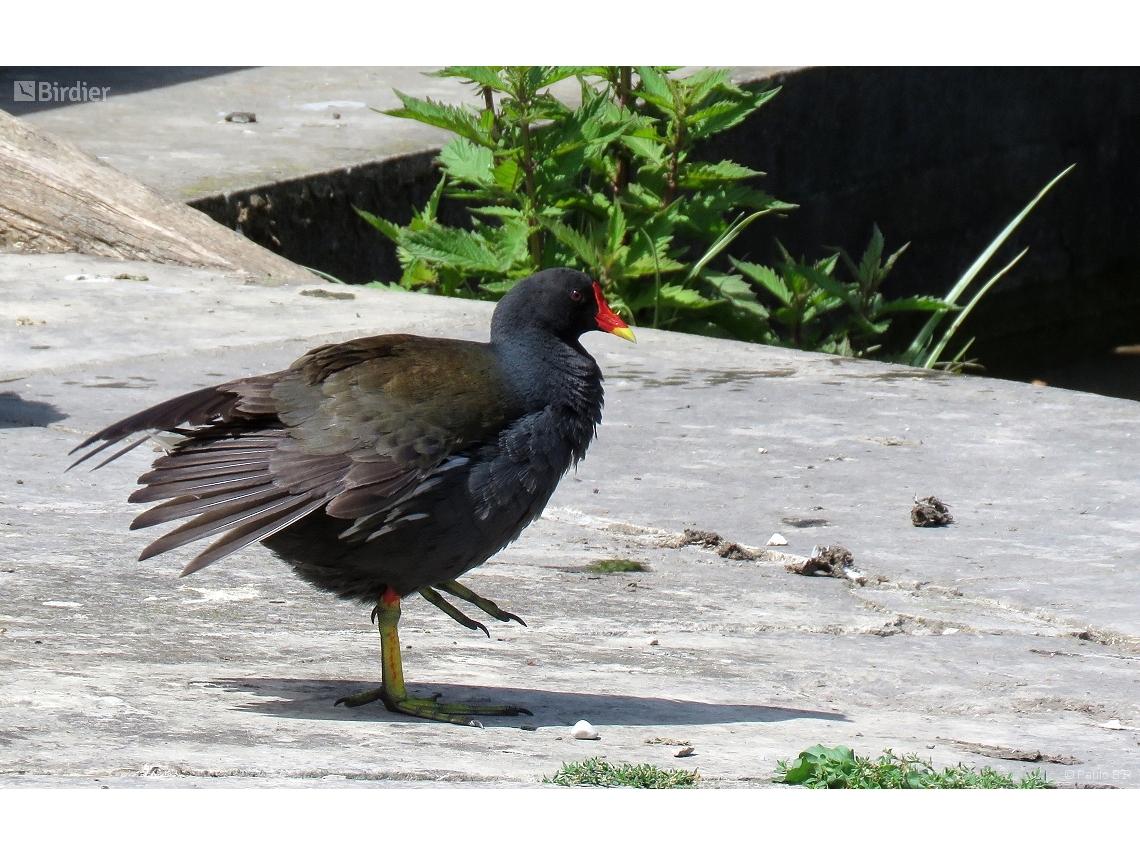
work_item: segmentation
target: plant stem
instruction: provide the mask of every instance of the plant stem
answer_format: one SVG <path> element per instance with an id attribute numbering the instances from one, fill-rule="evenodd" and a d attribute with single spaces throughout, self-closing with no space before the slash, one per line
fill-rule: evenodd
<path id="1" fill-rule="evenodd" d="M 525 70 L 520 70 L 516 88 L 515 97 L 519 104 L 519 127 L 523 153 L 521 165 L 524 172 L 524 183 L 527 200 L 528 246 L 532 262 L 536 269 L 541 267 L 543 254 L 543 244 L 541 228 L 537 218 L 538 203 L 536 182 L 534 176 L 535 167 L 530 126 L 531 120 L 531 99 L 525 83 Z"/>
<path id="2" fill-rule="evenodd" d="M 623 111 L 627 109 L 632 88 L 632 66 L 620 66 L 615 92 L 619 108 Z M 619 149 L 617 169 L 613 187 L 615 201 L 629 184 L 630 161 L 628 153 L 623 149 Z"/>
<path id="3" fill-rule="evenodd" d="M 485 109 L 490 111 L 493 120 L 491 134 L 496 141 L 500 136 L 499 117 L 495 110 L 495 105 L 493 95 L 493 91 L 491 86 L 483 86 L 481 89 L 485 104 Z"/>
<path id="4" fill-rule="evenodd" d="M 686 109 L 683 98 L 677 93 L 674 85 L 674 102 L 673 133 L 670 141 L 671 153 L 669 169 L 665 178 L 665 191 L 663 199 L 663 207 L 667 207 L 672 202 L 676 192 L 680 155 L 684 144 L 685 128 L 685 117 Z"/>

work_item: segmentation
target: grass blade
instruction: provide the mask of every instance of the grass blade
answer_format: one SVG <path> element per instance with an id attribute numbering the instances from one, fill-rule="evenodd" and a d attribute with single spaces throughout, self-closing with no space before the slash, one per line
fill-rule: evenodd
<path id="1" fill-rule="evenodd" d="M 1009 236 L 1053 186 L 1077 165 L 1073 163 L 1050 181 L 1006 227 L 964 273 L 945 298 L 947 302 L 955 303 L 984 266 L 988 262 Z M 945 315 L 945 310 L 932 315 L 900 359 L 904 364 L 927 367 L 934 361 L 929 359 L 927 349 L 933 338 L 935 330 Z"/>
<path id="2" fill-rule="evenodd" d="M 682 284 L 686 284 L 696 278 L 704 267 L 731 244 L 740 233 L 752 222 L 772 209 L 765 209 L 746 216 L 742 215 L 715 241 L 701 258 L 693 265 Z"/>
<path id="3" fill-rule="evenodd" d="M 922 367 L 932 368 L 945 348 L 971 311 L 994 284 L 1027 254 L 1029 248 L 1026 248 L 996 274 L 979 290 L 965 307 L 958 313 L 938 344 L 930 353 Z"/>

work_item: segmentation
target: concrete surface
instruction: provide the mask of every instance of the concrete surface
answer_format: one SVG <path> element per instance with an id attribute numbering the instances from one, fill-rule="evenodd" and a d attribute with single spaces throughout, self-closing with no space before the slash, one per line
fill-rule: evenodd
<path id="1" fill-rule="evenodd" d="M 448 699 L 502 699 L 534 710 L 532 733 L 516 719 L 486 719 L 483 731 L 405 719 L 374 705 L 346 711 L 332 701 L 379 678 L 379 643 L 365 610 L 311 590 L 258 547 L 180 581 L 181 552 L 138 564 L 135 558 L 150 536 L 126 530 L 136 510 L 124 501 L 150 458 L 143 448 L 99 471 L 65 470 L 68 450 L 89 432 L 150 403 L 225 378 L 277 369 L 318 343 L 387 330 L 484 338 L 491 305 L 355 289 L 353 300 L 304 296 L 300 286 L 250 287 L 215 273 L 74 256 L 0 256 L 0 604 L 0 786 L 534 785 L 566 761 L 592 757 L 698 769 L 707 786 L 765 786 L 776 764 L 817 742 L 848 744 L 861 753 L 916 752 L 941 764 L 989 765 L 1019 773 L 1041 768 L 1057 783 L 1134 786 L 1140 774 L 1137 672 L 1140 643 L 1137 402 L 643 330 L 636 347 L 611 336 L 586 336 L 607 377 L 605 418 L 589 457 L 562 484 L 541 521 L 464 582 L 526 618 L 530 628 L 499 625 L 489 639 L 461 628 L 422 601 L 408 601 L 403 624 L 407 676 L 416 691 L 442 691 Z M 778 531 L 801 556 L 819 543 L 851 549 L 869 584 L 789 574 L 780 563 L 729 560 L 701 547 L 663 545 L 686 526 L 715 531 L 744 544 L 761 545 Z M 957 522 L 943 529 L 917 529 L 908 522 L 912 498 L 934 493 L 949 504 Z M 651 568 L 644 574 L 596 575 L 585 568 L 601 557 L 636 557 Z M 1022 762 L 981 755 L 977 745 L 1080 762 Z M 581 717 L 600 728 L 600 742 L 574 742 L 567 727 Z M 654 740 L 691 741 L 695 755 L 674 759 L 675 747 Z M 149 281 L 110 279 L 123 272 Z"/>
<path id="2" fill-rule="evenodd" d="M 401 106 L 393 90 L 432 100 L 479 105 L 482 101 L 456 79 L 427 76 L 432 68 L 380 66 L 376 67 L 274 67 L 252 68 L 122 95 L 111 92 L 108 101 L 78 104 L 32 114 L 28 120 L 47 131 L 64 136 L 103 160 L 172 198 L 187 201 L 439 148 L 452 136 L 442 130 L 375 112 Z M 567 104 L 579 101 L 577 83 L 568 79 L 553 89 Z M 224 114 L 235 111 L 255 112 L 255 124 L 224 122 Z M 736 76 L 749 79 L 764 70 L 741 68 Z"/>

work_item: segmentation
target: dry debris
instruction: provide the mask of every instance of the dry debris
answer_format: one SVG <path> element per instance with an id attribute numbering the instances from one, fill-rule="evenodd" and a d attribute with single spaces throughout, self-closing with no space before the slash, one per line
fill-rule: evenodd
<path id="1" fill-rule="evenodd" d="M 673 746 L 690 746 L 690 741 L 684 740 L 676 740 L 668 738 L 656 737 L 651 738 L 646 738 L 644 741 L 645 744 L 657 744 Z"/>
<path id="2" fill-rule="evenodd" d="M 813 549 L 810 557 L 802 563 L 794 562 L 785 565 L 788 571 L 807 576 L 821 575 L 847 579 L 862 585 L 866 583 L 866 576 L 854 569 L 854 559 L 850 551 L 841 546 L 821 546 L 817 545 Z"/>
<path id="3" fill-rule="evenodd" d="M 692 529 L 686 529 L 683 536 L 674 538 L 664 545 L 674 548 L 678 548 L 689 545 L 697 545 L 714 549 L 720 557 L 736 560 L 756 560 L 762 558 L 765 550 L 754 550 L 732 541 L 727 540 L 715 532 Z"/>
<path id="4" fill-rule="evenodd" d="M 917 527 L 936 527 L 948 525 L 954 521 L 947 505 L 935 496 L 929 496 L 922 499 L 915 498 L 911 513 L 911 523 Z"/>
<path id="5" fill-rule="evenodd" d="M 1043 762 L 1064 765 L 1078 765 L 1083 762 L 1075 757 L 1064 755 L 1047 755 L 1038 750 L 1022 750 L 938 737 L 935 741 L 972 753 L 993 758 L 1026 762 Z"/>

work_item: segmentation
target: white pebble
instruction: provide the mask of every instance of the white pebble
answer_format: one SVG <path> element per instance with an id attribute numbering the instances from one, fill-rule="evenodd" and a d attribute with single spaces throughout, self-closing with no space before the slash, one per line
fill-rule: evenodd
<path id="1" fill-rule="evenodd" d="M 571 729 L 571 736 L 576 739 L 583 740 L 594 740 L 601 739 L 598 730 L 585 720 L 579 720 Z"/>
<path id="2" fill-rule="evenodd" d="M 760 447 L 756 450 L 758 454 L 767 454 L 768 450 L 764 447 Z"/>
<path id="3" fill-rule="evenodd" d="M 788 544 L 788 542 L 783 536 L 778 533 L 774 533 L 768 541 L 767 546 L 784 546 Z"/>

